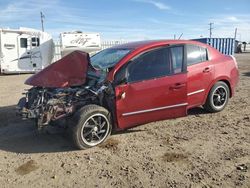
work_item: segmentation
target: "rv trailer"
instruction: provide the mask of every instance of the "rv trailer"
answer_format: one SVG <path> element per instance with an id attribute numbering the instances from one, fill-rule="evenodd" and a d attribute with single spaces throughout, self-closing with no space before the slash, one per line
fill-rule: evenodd
<path id="1" fill-rule="evenodd" d="M 62 57 L 66 56 L 68 54 L 76 50 L 83 51 L 91 54 L 92 53 L 96 52 L 101 50 L 101 43 L 100 34 L 96 33 L 84 33 L 80 31 L 77 31 L 73 32 L 65 32 L 60 34 L 61 52 Z"/>
<path id="2" fill-rule="evenodd" d="M 54 44 L 52 38 L 48 33 L 33 29 L 29 28 L 20 28 L 19 30 L 11 29 L 0 29 L 0 73 L 4 74 L 23 73 L 32 73 L 37 72 L 41 70 L 50 64 L 53 58 L 54 54 Z"/>

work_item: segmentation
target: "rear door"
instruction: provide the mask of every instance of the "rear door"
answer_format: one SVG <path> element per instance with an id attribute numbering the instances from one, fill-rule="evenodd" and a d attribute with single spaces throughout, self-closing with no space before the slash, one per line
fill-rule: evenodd
<path id="1" fill-rule="evenodd" d="M 123 80 L 121 75 L 126 75 L 126 81 L 116 86 L 116 108 L 118 124 L 119 128 L 124 129 L 137 125 L 158 120 L 178 117 L 186 115 L 187 99 L 187 76 L 184 65 L 184 60 L 183 46 L 167 47 L 154 49 L 139 55 L 124 67 L 120 69 L 115 77 L 119 83 L 119 79 Z"/>
<path id="2" fill-rule="evenodd" d="M 196 106 L 202 105 L 202 104 L 205 99 L 205 94 L 207 89 L 208 89 L 214 74 L 214 65 L 209 61 L 207 49 L 196 45 L 186 45 L 187 57 L 188 82 L 188 89 L 187 87 L 188 93 L 188 100 L 189 108 Z"/>

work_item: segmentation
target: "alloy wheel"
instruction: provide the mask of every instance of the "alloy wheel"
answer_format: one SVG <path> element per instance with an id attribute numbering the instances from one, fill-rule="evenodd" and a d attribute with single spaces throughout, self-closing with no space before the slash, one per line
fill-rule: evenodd
<path id="1" fill-rule="evenodd" d="M 84 142 L 90 146 L 94 146 L 102 142 L 106 137 L 109 133 L 110 125 L 109 127 L 109 122 L 106 116 L 102 114 L 95 114 L 91 116 L 84 122 L 84 124 L 81 130 L 81 137 Z"/>

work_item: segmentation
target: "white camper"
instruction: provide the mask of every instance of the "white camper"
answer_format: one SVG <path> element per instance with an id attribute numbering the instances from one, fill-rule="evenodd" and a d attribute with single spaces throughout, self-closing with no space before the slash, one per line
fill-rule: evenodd
<path id="1" fill-rule="evenodd" d="M 101 49 L 101 43 L 100 34 L 96 33 L 85 33 L 78 31 L 74 32 L 65 32 L 60 34 L 61 52 L 62 56 L 64 56 L 68 54 L 73 51 L 78 50 L 83 51 L 89 53 L 91 53 L 102 50 Z"/>
<path id="2" fill-rule="evenodd" d="M 33 29 L 27 28 L 20 28 L 19 30 L 9 29 L 0 29 L 0 73 L 4 74 L 21 73 L 33 73 L 38 71 L 44 68 L 50 64 L 53 58 L 54 54 L 54 44 L 52 38 L 48 33 Z"/>

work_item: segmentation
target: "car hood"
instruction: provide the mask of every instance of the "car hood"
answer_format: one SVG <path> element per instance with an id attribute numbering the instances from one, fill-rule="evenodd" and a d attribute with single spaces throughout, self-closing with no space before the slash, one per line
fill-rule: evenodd
<path id="1" fill-rule="evenodd" d="M 84 52 L 79 51 L 75 51 L 57 61 L 26 80 L 25 84 L 29 85 L 42 87 L 57 88 L 69 87 L 74 86 L 78 86 L 83 84 L 87 81 L 86 80 L 88 69 L 90 69 L 94 70 L 95 69 L 91 66 L 90 61 L 89 54 Z"/>

